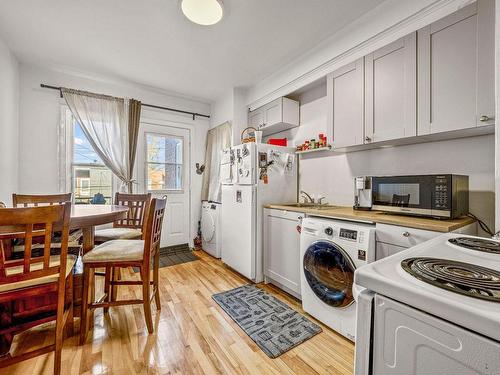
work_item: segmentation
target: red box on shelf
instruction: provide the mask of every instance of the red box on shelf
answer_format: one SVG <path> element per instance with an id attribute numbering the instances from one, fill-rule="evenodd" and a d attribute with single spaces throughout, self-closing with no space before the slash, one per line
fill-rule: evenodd
<path id="1" fill-rule="evenodd" d="M 287 147 L 287 138 L 272 138 L 268 140 L 268 144 L 272 145 L 281 146 Z"/>

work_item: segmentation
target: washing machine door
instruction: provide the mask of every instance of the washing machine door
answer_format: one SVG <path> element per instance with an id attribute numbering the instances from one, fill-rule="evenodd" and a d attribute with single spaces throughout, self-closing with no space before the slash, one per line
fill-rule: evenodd
<path id="1" fill-rule="evenodd" d="M 348 254 L 338 245 L 330 241 L 316 241 L 310 245 L 304 254 L 303 263 L 303 271 L 307 282 L 314 293 L 325 303 L 333 307 L 343 308 L 349 306 L 354 302 L 353 291 L 353 285 L 355 266 Z"/>
<path id="2" fill-rule="evenodd" d="M 210 209 L 206 211 L 202 217 L 201 225 L 202 237 L 204 241 L 208 243 L 211 242 L 214 238 L 216 232 L 216 228 L 214 216 L 209 211 Z"/>

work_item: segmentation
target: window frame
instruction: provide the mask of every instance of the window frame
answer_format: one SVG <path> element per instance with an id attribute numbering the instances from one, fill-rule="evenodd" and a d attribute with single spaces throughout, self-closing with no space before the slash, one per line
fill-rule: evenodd
<path id="1" fill-rule="evenodd" d="M 153 194 L 157 193 L 182 194 L 185 192 L 186 183 L 186 179 L 185 164 L 184 162 L 186 158 L 185 137 L 177 135 L 166 133 L 150 132 L 146 131 L 144 134 L 144 177 L 143 182 L 145 191 Z M 150 190 L 148 182 L 148 164 L 161 164 L 165 165 L 174 163 L 153 163 L 148 161 L 148 145 L 147 141 L 148 135 L 158 136 L 164 138 L 172 138 L 177 139 L 181 141 L 182 149 L 182 164 L 175 163 L 175 165 L 182 165 L 181 176 L 181 189 L 168 189 Z"/>
<path id="2" fill-rule="evenodd" d="M 59 174 L 58 178 L 59 192 L 63 193 L 72 192 L 72 203 L 75 204 L 75 190 L 73 174 L 74 167 L 77 167 L 81 164 L 75 164 L 73 159 L 74 151 L 74 117 L 66 104 L 62 99 L 61 103 L 59 127 L 58 132 L 59 143 L 58 144 L 58 164 Z M 112 188 L 110 201 L 110 205 L 114 204 L 114 197 L 116 192 L 120 190 L 118 180 L 111 171 L 111 180 Z"/>

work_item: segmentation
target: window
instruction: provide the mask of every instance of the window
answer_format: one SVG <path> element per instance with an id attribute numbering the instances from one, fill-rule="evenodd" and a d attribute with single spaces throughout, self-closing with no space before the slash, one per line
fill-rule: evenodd
<path id="1" fill-rule="evenodd" d="M 179 191 L 183 189 L 183 138 L 165 135 L 146 133 L 146 185 L 148 190 L 153 191 L 162 190 Z"/>
<path id="2" fill-rule="evenodd" d="M 113 193 L 113 178 L 112 173 L 104 164 L 92 147 L 82 130 L 78 122 L 72 118 L 73 133 L 73 152 L 71 166 L 71 185 L 75 204 L 111 204 Z"/>

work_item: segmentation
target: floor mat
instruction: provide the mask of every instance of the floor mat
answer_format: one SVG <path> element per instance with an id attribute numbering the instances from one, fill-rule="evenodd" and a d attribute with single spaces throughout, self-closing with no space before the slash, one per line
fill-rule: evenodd
<path id="1" fill-rule="evenodd" d="M 159 267 L 161 268 L 176 265 L 193 261 L 200 260 L 197 256 L 193 254 L 193 252 L 190 247 L 186 244 L 179 245 L 166 247 L 160 249 L 160 254 Z M 138 268 L 134 267 L 134 272 L 139 272 Z"/>
<path id="2" fill-rule="evenodd" d="M 270 358 L 275 358 L 307 340 L 322 331 L 321 327 L 314 323 L 273 296 L 263 290 L 252 285 L 246 285 L 231 290 L 213 295 L 212 297 L 221 307 Z"/>

